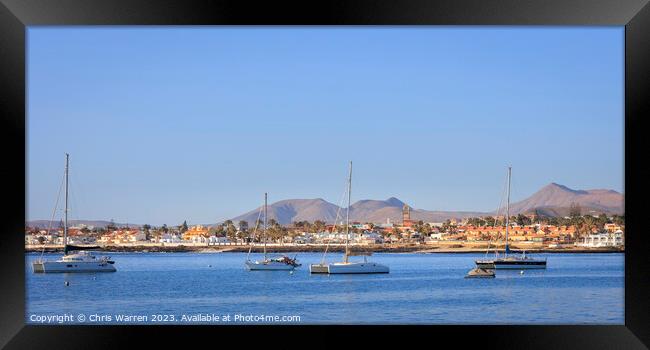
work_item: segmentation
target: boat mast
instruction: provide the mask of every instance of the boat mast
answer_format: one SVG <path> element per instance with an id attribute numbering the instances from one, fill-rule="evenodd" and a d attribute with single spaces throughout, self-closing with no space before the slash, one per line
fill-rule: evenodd
<path id="1" fill-rule="evenodd" d="M 267 239 L 267 193 L 265 193 L 264 202 L 264 248 L 263 246 L 264 254 L 264 260 L 267 260 L 267 253 L 266 249 Z"/>
<path id="2" fill-rule="evenodd" d="M 508 175 L 507 180 L 508 184 L 507 193 L 506 216 L 505 240 L 505 250 L 504 254 L 507 258 L 508 248 L 508 242 L 509 220 L 509 209 L 510 195 L 511 173 L 511 168 L 509 165 L 508 170 Z"/>
<path id="3" fill-rule="evenodd" d="M 258 216 L 255 222 L 255 225 L 254 230 L 251 236 L 251 241 L 249 245 L 249 249 L 247 255 L 247 261 L 251 260 L 249 259 L 252 249 L 255 244 L 256 233 L 259 226 L 259 223 L 263 209 L 263 207 L 260 207 L 258 214 Z"/>
<path id="4" fill-rule="evenodd" d="M 351 187 L 352 165 L 352 161 L 350 161 L 349 168 L 348 189 L 348 204 L 346 212 L 346 240 L 345 251 L 344 262 L 348 264 L 349 244 L 349 214 L 351 202 Z"/>
<path id="5" fill-rule="evenodd" d="M 67 247 L 67 242 L 68 220 L 68 181 L 69 155 L 70 154 L 66 153 L 65 177 L 65 198 L 64 221 L 64 236 L 63 240 L 64 246 L 64 255 L 67 255 L 68 250 Z"/>

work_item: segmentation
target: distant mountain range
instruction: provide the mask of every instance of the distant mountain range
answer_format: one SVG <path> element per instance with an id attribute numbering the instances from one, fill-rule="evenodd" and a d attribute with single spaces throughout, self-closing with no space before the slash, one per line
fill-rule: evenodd
<path id="1" fill-rule="evenodd" d="M 575 190 L 559 184 L 551 183 L 538 191 L 528 198 L 524 200 L 511 204 L 510 208 L 512 213 L 516 214 L 521 213 L 532 213 L 536 212 L 540 215 L 553 216 L 567 216 L 572 204 L 579 205 L 583 214 L 596 214 L 600 213 L 613 214 L 624 214 L 624 195 L 614 190 L 601 189 L 585 190 Z"/>
<path id="2" fill-rule="evenodd" d="M 551 183 L 522 201 L 511 203 L 510 208 L 511 215 L 535 213 L 546 216 L 567 216 L 573 203 L 579 205 L 583 214 L 595 214 L 604 213 L 610 215 L 624 213 L 624 195 L 614 190 L 599 189 L 587 190 L 575 190 L 555 183 Z M 268 205 L 268 217 L 284 225 L 299 221 L 309 221 L 322 220 L 328 223 L 334 223 L 337 217 L 339 222 L 345 220 L 345 209 L 322 199 L 292 199 L 282 200 Z M 405 203 L 394 197 L 383 200 L 360 200 L 351 205 L 349 218 L 353 221 L 363 222 L 384 223 L 388 221 L 400 223 L 402 219 L 402 208 Z M 440 222 L 450 219 L 460 219 L 479 216 L 494 215 L 497 211 L 487 212 L 447 211 L 434 211 L 411 208 L 411 220 L 430 222 Z M 260 207 L 231 219 L 235 223 L 245 219 L 250 225 L 254 224 L 259 215 Z M 82 224 L 98 227 L 106 227 L 111 221 L 93 220 L 70 220 L 70 226 Z M 30 226 L 47 227 L 49 220 L 37 220 L 26 222 Z M 60 221 L 55 221 L 51 227 L 58 227 Z M 127 225 L 120 223 L 114 224 L 121 227 Z M 128 225 L 132 227 L 138 227 L 137 223 Z M 499 214 L 505 213 L 503 208 Z"/>
<path id="3" fill-rule="evenodd" d="M 535 213 L 546 216 L 567 216 L 573 203 L 579 205 L 583 214 L 623 214 L 624 197 L 621 193 L 611 190 L 596 189 L 592 190 L 574 190 L 562 185 L 551 183 L 524 200 L 511 204 L 510 209 L 511 215 Z M 345 210 L 336 205 L 320 199 L 292 199 L 279 201 L 268 206 L 268 213 L 269 219 L 273 219 L 284 225 L 297 221 L 309 221 L 322 220 L 328 223 L 333 223 L 336 217 L 336 213 L 340 210 L 338 222 L 345 219 Z M 401 222 L 404 202 L 396 198 L 392 197 L 385 200 L 360 200 L 350 206 L 350 221 L 381 223 L 389 222 Z M 469 217 L 492 215 L 496 214 L 496 210 L 492 212 L 436 211 L 411 208 L 411 220 L 421 220 L 427 222 L 440 222 L 450 219 L 461 219 Z M 260 208 L 258 208 L 231 219 L 236 223 L 242 219 L 253 224 L 258 217 Z M 505 209 L 501 209 L 500 215 L 504 213 Z"/>
<path id="4" fill-rule="evenodd" d="M 338 213 L 338 222 L 345 220 L 345 209 L 319 198 L 320 199 L 296 199 L 284 200 L 268 205 L 268 219 L 273 219 L 284 225 L 297 221 L 309 221 L 322 220 L 328 223 L 334 223 Z M 396 198 L 392 197 L 386 200 L 360 200 L 350 206 L 350 221 L 356 221 L 382 223 L 387 221 L 394 222 L 401 222 L 404 202 Z M 411 209 L 411 219 L 431 222 L 445 220 L 452 217 L 463 218 L 485 214 L 478 212 L 456 212 L 430 211 L 418 209 Z M 251 224 L 257 220 L 261 208 L 257 208 L 246 213 L 231 219 L 235 223 L 244 220 Z"/>
<path id="5" fill-rule="evenodd" d="M 282 200 L 267 206 L 268 220 L 273 219 L 282 224 L 287 224 L 296 221 L 309 221 L 322 220 L 328 222 L 332 222 L 335 220 L 339 207 L 320 198 L 315 199 L 294 199 Z M 254 224 L 260 215 L 261 206 L 255 209 L 231 219 L 236 223 L 242 220 L 247 221 L 250 225 Z"/>

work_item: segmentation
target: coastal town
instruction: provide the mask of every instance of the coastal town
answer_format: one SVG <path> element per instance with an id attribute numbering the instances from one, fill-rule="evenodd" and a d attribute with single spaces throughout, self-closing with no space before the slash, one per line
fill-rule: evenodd
<path id="1" fill-rule="evenodd" d="M 334 250 L 345 242 L 346 236 L 343 222 L 337 225 L 318 220 L 312 222 L 300 221 L 283 226 L 271 218 L 265 240 L 260 224 L 228 220 L 216 225 L 189 225 L 185 222 L 176 226 L 127 225 L 119 227 L 112 223 L 103 227 L 96 227 L 80 224 L 68 228 L 69 244 L 95 246 L 114 251 L 171 251 L 198 250 L 245 251 L 252 245 L 259 246 L 265 242 L 270 249 L 305 251 L 321 249 L 325 245 L 332 246 Z M 404 204 L 401 222 L 370 223 L 350 222 L 350 244 L 374 251 L 424 250 L 445 252 L 482 250 L 492 247 L 503 246 L 506 229 L 504 216 L 489 216 L 447 220 L 443 222 L 426 222 L 411 219 L 411 209 Z M 619 251 L 624 250 L 624 215 L 582 215 L 574 213 L 562 218 L 520 214 L 510 217 L 510 226 L 508 232 L 508 242 L 513 249 L 553 251 L 589 251 L 596 250 Z M 30 227 L 25 228 L 25 246 L 27 251 L 58 250 L 63 246 L 63 229 L 61 224 L 54 228 Z"/>
<path id="2" fill-rule="evenodd" d="M 16 348 L 32 338 L 18 328 L 74 328 L 59 338 L 66 347 L 89 348 L 114 343 L 120 333 L 95 339 L 79 333 L 85 326 L 104 332 L 112 326 L 128 328 L 183 326 L 183 346 L 193 339 L 218 344 L 234 327 L 256 327 L 242 332 L 272 346 L 302 345 L 296 337 L 264 337 L 259 326 L 336 326 L 351 331 L 353 325 L 421 326 L 429 344 L 440 343 L 431 325 L 473 326 L 455 333 L 451 339 L 472 338 L 483 344 L 501 344 L 486 338 L 503 325 L 627 326 L 630 297 L 629 274 L 640 270 L 626 254 L 642 247 L 632 224 L 628 238 L 625 217 L 630 198 L 625 180 L 625 86 L 624 27 L 505 28 L 440 26 L 383 28 L 342 26 L 332 29 L 298 26 L 239 28 L 228 26 L 159 27 L 29 26 L 22 52 L 28 67 L 29 97 L 24 105 L 28 122 L 16 124 L 25 138 L 24 171 L 24 247 L 19 265 L 14 257 L 5 267 L 18 267 L 17 282 L 4 289 L 17 296 L 6 304 L 15 311 Z M 520 347 L 549 345 L 527 331 L 513 329 L 505 342 Z M 392 333 L 354 332 L 359 340 L 396 338 Z M 191 336 L 190 327 L 210 327 L 208 336 Z M 160 328 L 146 338 L 170 338 Z M 5 168 L 14 173 L 15 162 L 8 158 Z M 613 347 L 636 343 L 610 341 Z"/>

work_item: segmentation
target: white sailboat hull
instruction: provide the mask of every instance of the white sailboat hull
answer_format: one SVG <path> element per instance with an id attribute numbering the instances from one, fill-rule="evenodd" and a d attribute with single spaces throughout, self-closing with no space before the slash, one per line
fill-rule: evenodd
<path id="1" fill-rule="evenodd" d="M 294 270 L 295 268 L 294 266 L 279 262 L 271 261 L 264 262 L 254 261 L 246 261 L 245 263 L 248 269 L 252 271 L 256 270 L 267 271 L 285 271 Z"/>
<path id="2" fill-rule="evenodd" d="M 82 261 L 76 262 L 50 261 L 45 261 L 41 262 L 34 262 L 32 266 L 35 273 L 67 273 L 100 272 L 115 272 L 116 268 L 111 263 L 97 261 L 87 262 Z"/>
<path id="3" fill-rule="evenodd" d="M 310 267 L 310 273 L 313 274 L 325 274 L 329 273 L 328 264 L 311 264 Z"/>
<path id="4" fill-rule="evenodd" d="M 327 265 L 329 275 L 330 274 L 374 274 L 389 273 L 389 269 L 388 266 L 376 263 L 368 262 L 361 262 L 359 263 L 334 263 Z"/>

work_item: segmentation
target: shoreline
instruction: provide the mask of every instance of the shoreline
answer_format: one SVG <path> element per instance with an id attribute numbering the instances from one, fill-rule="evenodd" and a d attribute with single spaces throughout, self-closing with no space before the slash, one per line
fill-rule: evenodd
<path id="1" fill-rule="evenodd" d="M 193 246 L 189 245 L 157 246 L 133 245 L 135 246 L 102 246 L 98 251 L 122 253 L 154 253 L 158 252 L 173 253 L 186 253 L 190 252 L 201 253 L 247 253 L 250 247 L 246 245 L 232 246 Z M 376 246 L 351 246 L 349 250 L 377 253 L 416 253 L 425 254 L 448 253 L 486 253 L 486 247 L 471 247 L 467 246 L 455 247 L 416 245 L 378 245 Z M 511 251 L 516 252 L 525 251 L 532 254 L 537 253 L 625 253 L 624 247 L 603 247 L 593 248 L 585 247 L 547 248 L 543 247 L 527 248 L 511 244 Z M 326 245 L 287 245 L 285 246 L 267 246 L 267 252 L 272 253 L 323 253 Z M 25 246 L 25 253 L 38 253 L 43 252 L 50 253 L 63 252 L 63 246 L 29 247 Z M 328 252 L 337 253 L 343 253 L 345 249 L 343 246 L 329 246 Z M 254 246 L 251 252 L 258 253 L 263 251 L 263 246 Z M 503 246 L 496 249 L 502 250 Z M 494 252 L 494 247 L 489 250 Z"/>

